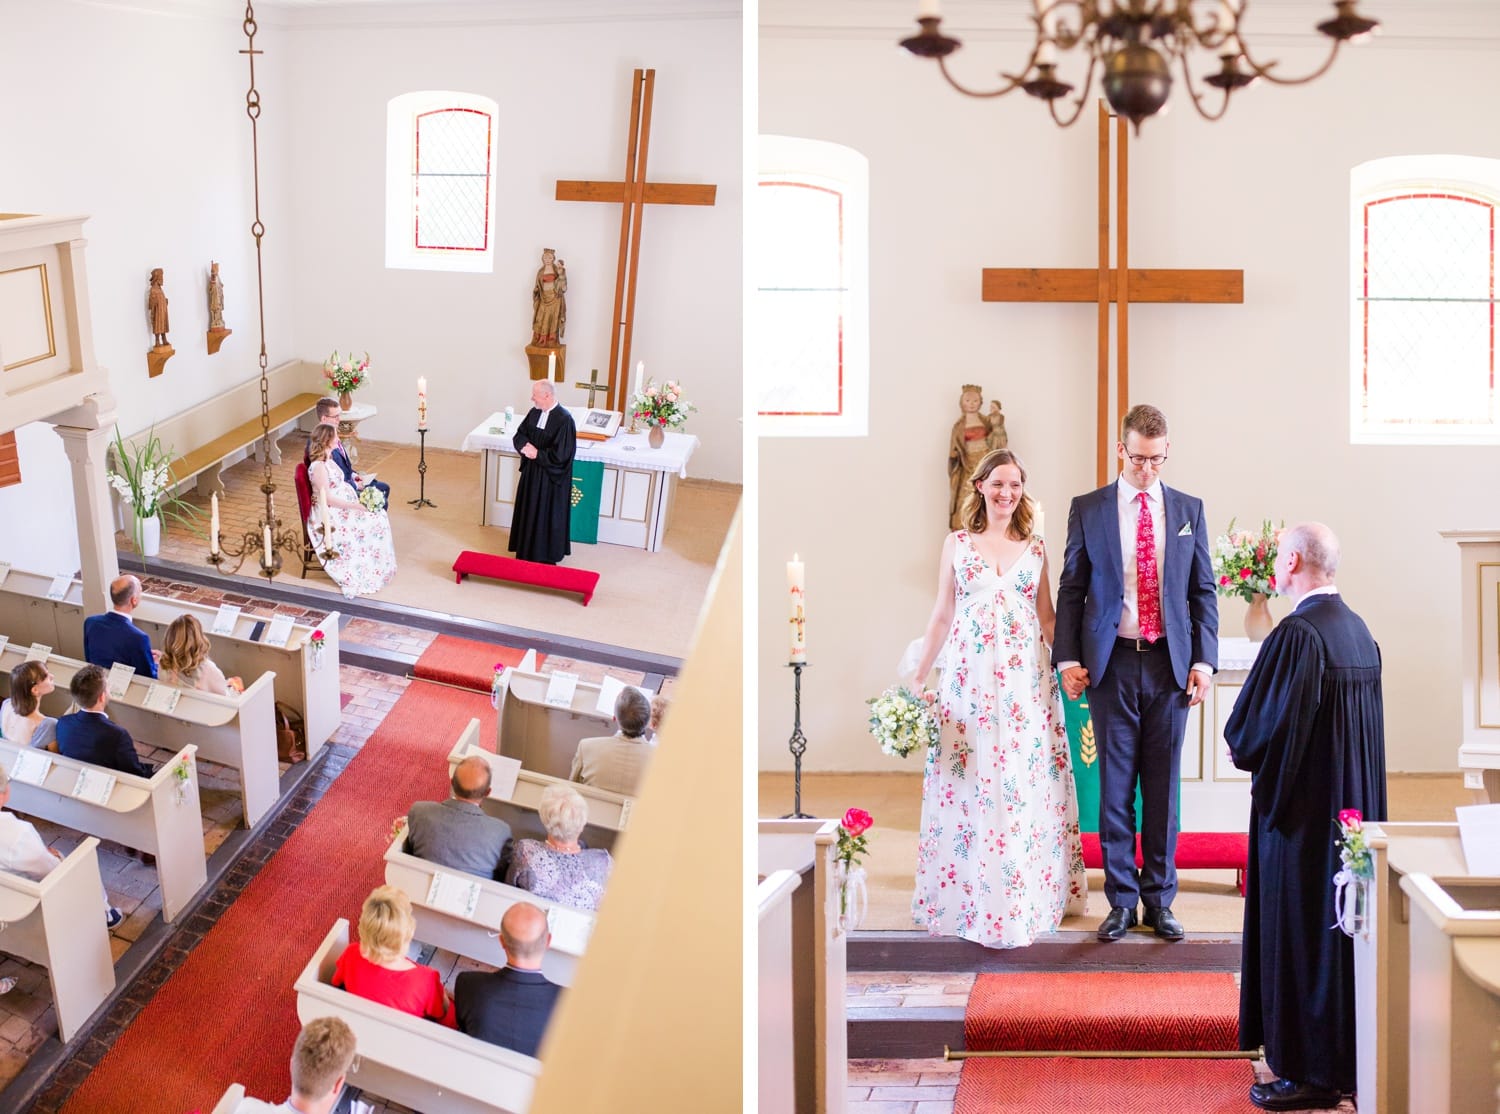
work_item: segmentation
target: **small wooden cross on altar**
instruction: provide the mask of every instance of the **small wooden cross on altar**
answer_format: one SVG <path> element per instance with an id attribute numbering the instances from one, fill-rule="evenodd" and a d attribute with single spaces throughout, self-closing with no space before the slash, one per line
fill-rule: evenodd
<path id="1" fill-rule="evenodd" d="M 636 285 L 644 204 L 715 205 L 716 186 L 647 182 L 647 166 L 655 71 L 636 69 L 633 76 L 631 117 L 624 182 L 557 180 L 556 199 L 560 201 L 613 202 L 623 204 L 606 396 L 607 409 L 624 411 L 633 332 Z"/>
<path id="2" fill-rule="evenodd" d="M 595 393 L 600 392 L 608 393 L 611 383 L 598 383 L 598 369 L 592 369 L 590 382 L 576 382 L 575 387 L 588 391 L 588 406 L 592 409 L 595 405 Z"/>
<path id="3" fill-rule="evenodd" d="M 1128 308 L 1131 303 L 1243 303 L 1243 270 L 1131 269 L 1128 265 L 1128 121 L 1118 118 L 1116 152 L 1116 201 L 1117 235 L 1115 267 L 1110 267 L 1110 113 L 1103 99 L 1099 103 L 1098 172 L 1098 264 L 1096 268 L 985 268 L 982 272 L 982 299 L 987 302 L 1096 302 L 1098 318 L 1098 365 L 1097 398 L 1098 452 L 1097 481 L 1102 486 L 1108 479 L 1118 427 L 1128 407 Z M 1114 422 L 1110 422 L 1109 335 L 1109 309 L 1112 301 L 1116 308 L 1118 354 Z"/>

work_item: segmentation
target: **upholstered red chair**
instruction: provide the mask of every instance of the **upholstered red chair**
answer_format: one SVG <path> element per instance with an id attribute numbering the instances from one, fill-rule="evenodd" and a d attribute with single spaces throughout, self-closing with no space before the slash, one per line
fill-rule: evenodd
<path id="1" fill-rule="evenodd" d="M 308 525 L 313 503 L 307 463 L 299 462 L 294 469 L 294 481 L 302 529 L 303 544 L 301 577 L 305 579 L 309 567 L 322 568 L 311 541 Z"/>

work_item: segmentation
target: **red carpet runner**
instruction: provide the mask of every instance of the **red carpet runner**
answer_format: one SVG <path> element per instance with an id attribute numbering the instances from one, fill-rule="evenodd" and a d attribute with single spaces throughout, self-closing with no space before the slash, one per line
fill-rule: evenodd
<path id="1" fill-rule="evenodd" d="M 413 675 L 419 678 L 470 689 L 489 694 L 496 662 L 510 666 L 519 665 L 525 650 L 439 635 L 422 654 L 413 668 Z M 537 654 L 538 669 L 545 660 L 545 655 Z"/>
<path id="2" fill-rule="evenodd" d="M 1165 1050 L 1174 1049 L 1217 1050 L 1237 1048 L 1238 991 L 1231 975 L 1219 973 L 1088 972 L 979 975 L 972 991 L 965 1020 L 965 1045 L 970 1050 Z M 1247 1097 L 1254 1075 L 1249 1061 L 1045 1059 L 965 1060 L 953 1114 L 1008 1112 L 1023 1114 L 1159 1113 L 1165 1110 L 1191 1110 L 1205 1114 L 1234 1114 L 1256 1110 Z"/>
<path id="3" fill-rule="evenodd" d="M 77 1114 L 138 1114 L 142 1111 L 182 1112 L 212 1109 L 229 1082 L 243 1082 L 251 1095 L 279 1103 L 289 1092 L 288 1060 L 298 1029 L 293 982 L 336 917 L 357 920 L 363 899 L 383 880 L 383 861 L 391 821 L 418 799 L 440 800 L 449 792 L 445 756 L 471 716 L 482 718 L 482 738 L 493 738 L 495 716 L 486 696 L 413 683 L 320 801 L 116 1041 L 99 1066 L 74 1092 L 63 1110 Z"/>

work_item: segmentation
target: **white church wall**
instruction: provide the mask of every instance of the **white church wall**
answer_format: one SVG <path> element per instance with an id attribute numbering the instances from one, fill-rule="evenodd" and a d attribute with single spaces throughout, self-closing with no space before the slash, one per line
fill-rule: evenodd
<path id="1" fill-rule="evenodd" d="M 944 450 L 963 382 L 978 382 L 1004 403 L 1012 447 L 1024 457 L 1044 508 L 1054 590 L 1061 561 L 1069 498 L 1094 486 L 1095 313 L 1092 306 L 985 305 L 978 297 L 982 266 L 1093 266 L 1096 164 L 1093 108 L 1073 130 L 1059 130 L 1028 97 L 974 102 L 951 91 L 932 66 L 906 57 L 893 46 L 903 27 L 796 31 L 808 10 L 779 3 L 761 13 L 778 26 L 760 40 L 760 130 L 847 143 L 870 157 L 872 377 L 869 438 L 762 441 L 759 447 L 760 768 L 790 769 L 791 680 L 786 663 L 785 561 L 797 550 L 807 564 L 808 656 L 802 707 L 809 770 L 917 770 L 881 754 L 865 732 L 865 699 L 893 681 L 900 651 L 921 633 L 932 605 L 948 495 Z M 1246 274 L 1243 306 L 1134 306 L 1130 318 L 1132 400 L 1161 404 L 1174 431 L 1165 481 L 1205 498 L 1209 524 L 1321 518 L 1341 535 L 1345 556 L 1338 583 L 1383 645 L 1389 768 L 1452 771 L 1459 739 L 1457 553 L 1436 531 L 1493 526 L 1494 448 L 1350 446 L 1348 432 L 1348 191 L 1351 166 L 1394 153 L 1497 154 L 1484 106 L 1499 45 L 1494 12 L 1482 24 L 1413 39 L 1388 26 L 1386 37 L 1344 52 L 1330 74 L 1301 89 L 1251 88 L 1216 125 L 1200 121 L 1177 89 L 1171 115 L 1146 122 L 1131 150 L 1131 263 L 1138 267 L 1240 267 Z M 962 52 L 966 75 L 1015 65 L 1020 44 L 977 41 Z M 1272 46 L 1288 73 L 1307 72 L 1314 59 L 1279 37 Z M 1241 634 L 1245 603 L 1221 600 L 1222 632 Z"/>
<path id="2" fill-rule="evenodd" d="M 741 16 L 729 4 L 679 5 L 680 18 L 624 18 L 633 8 L 564 3 L 535 8 L 481 6 L 447 10 L 444 20 L 412 19 L 407 8 L 310 10 L 293 15 L 292 91 L 299 108 L 293 143 L 298 350 L 319 359 L 335 348 L 371 352 L 372 378 L 356 397 L 380 409 L 360 430 L 371 438 L 415 442 L 416 377 L 428 378 L 430 446 L 457 449 L 465 434 L 494 409 L 528 406 L 530 384 L 523 347 L 530 339 L 531 290 L 543 247 L 553 247 L 568 266 L 567 383 L 558 391 L 565 404 L 582 405 L 587 397 L 571 385 L 608 364 L 621 207 L 554 200 L 556 179 L 621 180 L 625 164 L 631 71 L 636 67 L 657 68 L 648 180 L 717 184 L 715 208 L 647 205 L 644 219 L 632 361 L 644 360 L 648 376 L 683 379 L 699 410 L 686 427 L 703 441 L 689 474 L 733 483 L 741 480 Z M 386 270 L 383 261 L 386 104 L 395 95 L 428 88 L 480 93 L 498 101 L 498 201 L 491 224 L 496 246 L 493 275 Z M 577 21 L 586 5 L 596 18 Z"/>

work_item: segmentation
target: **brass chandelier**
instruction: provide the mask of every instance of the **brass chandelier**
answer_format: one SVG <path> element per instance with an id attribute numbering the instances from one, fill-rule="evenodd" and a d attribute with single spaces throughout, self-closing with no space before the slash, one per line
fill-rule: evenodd
<path id="1" fill-rule="evenodd" d="M 938 0 L 919 0 L 917 21 L 922 30 L 899 44 L 919 57 L 936 59 L 945 78 L 956 90 L 971 97 L 998 97 L 1018 89 L 1046 102 L 1054 121 L 1066 128 L 1080 117 L 1098 72 L 1102 91 L 1115 113 L 1138 125 L 1164 107 L 1171 91 L 1174 67 L 1179 69 L 1195 109 L 1207 120 L 1217 120 L 1226 112 L 1231 94 L 1260 78 L 1281 85 L 1299 85 L 1315 80 L 1329 69 L 1343 43 L 1363 38 L 1378 28 L 1378 22 L 1358 15 L 1358 0 L 1335 0 L 1336 15 L 1318 24 L 1316 29 L 1333 41 L 1330 53 L 1319 69 L 1302 77 L 1288 78 L 1275 73 L 1276 61 L 1255 62 L 1240 29 L 1251 0 L 1033 0 L 1036 39 L 1024 68 L 1017 74 L 1000 74 L 1006 83 L 993 90 L 975 91 L 959 83 L 949 71 L 946 59 L 963 44 L 942 33 Z M 1069 110 L 1059 106 L 1076 88 L 1058 76 L 1057 54 L 1077 50 L 1083 55 L 1086 69 L 1083 88 Z M 1213 105 L 1211 95 L 1197 89 L 1188 59 L 1197 52 L 1217 59 L 1218 69 L 1202 77 L 1201 83 L 1220 91 L 1222 98 Z"/>

